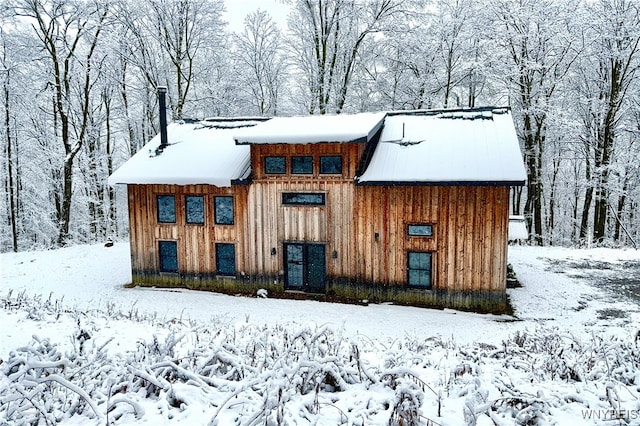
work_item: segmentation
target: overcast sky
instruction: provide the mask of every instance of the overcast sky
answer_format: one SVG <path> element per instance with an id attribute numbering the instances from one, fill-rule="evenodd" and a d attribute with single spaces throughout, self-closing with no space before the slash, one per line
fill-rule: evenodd
<path id="1" fill-rule="evenodd" d="M 250 13 L 258 9 L 266 10 L 275 21 L 281 30 L 285 30 L 286 26 L 286 19 L 288 11 L 291 6 L 284 4 L 282 0 L 225 0 L 226 13 L 224 19 L 229 22 L 229 29 L 236 32 L 242 29 L 245 16 Z"/>

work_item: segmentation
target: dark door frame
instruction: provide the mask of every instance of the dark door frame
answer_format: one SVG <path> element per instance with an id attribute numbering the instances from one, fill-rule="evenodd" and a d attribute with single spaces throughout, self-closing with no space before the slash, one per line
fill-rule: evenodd
<path id="1" fill-rule="evenodd" d="M 326 255 L 326 243 L 320 242 L 297 241 L 283 242 L 284 282 L 285 290 L 297 290 L 314 293 L 324 293 L 326 290 L 326 268 L 327 262 Z M 302 271 L 301 286 L 289 286 L 289 253 L 288 246 L 300 246 L 302 250 L 302 258 L 301 263 Z M 314 249 L 321 248 L 321 253 L 313 253 Z"/>

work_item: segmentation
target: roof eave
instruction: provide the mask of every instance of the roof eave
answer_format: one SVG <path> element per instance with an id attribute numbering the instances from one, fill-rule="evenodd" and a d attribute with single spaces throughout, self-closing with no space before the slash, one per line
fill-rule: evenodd
<path id="1" fill-rule="evenodd" d="M 457 181 L 453 180 L 449 181 L 375 181 L 362 181 L 357 178 L 355 180 L 355 184 L 359 186 L 489 186 L 493 187 L 516 186 L 524 186 L 525 181 L 519 180 L 497 181 Z"/>

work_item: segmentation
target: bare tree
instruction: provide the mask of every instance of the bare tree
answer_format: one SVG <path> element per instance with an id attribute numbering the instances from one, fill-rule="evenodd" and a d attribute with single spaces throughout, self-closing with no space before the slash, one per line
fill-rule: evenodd
<path id="1" fill-rule="evenodd" d="M 47 2 L 39 0 L 24 0 L 17 9 L 19 15 L 32 20 L 33 28 L 50 63 L 50 86 L 54 97 L 53 112 L 60 131 L 59 135 L 65 154 L 62 166 L 62 194 L 60 207 L 57 213 L 59 227 L 58 244 L 63 246 L 68 238 L 73 190 L 74 160 L 85 142 L 90 110 L 90 97 L 95 77 L 92 72 L 93 58 L 108 12 L 108 7 L 101 2 L 92 3 L 63 1 Z"/>
<path id="2" fill-rule="evenodd" d="M 11 236 L 11 247 L 14 252 L 18 251 L 18 211 L 17 207 L 18 201 L 17 175 L 15 167 L 16 157 L 14 151 L 14 139 L 12 136 L 11 110 L 12 110 L 11 100 L 12 96 L 10 80 L 14 68 L 9 63 L 7 55 L 7 40 L 4 30 L 0 29 L 1 54 L 0 63 L 2 66 L 2 71 L 5 75 L 3 82 L 3 90 L 2 97 L 4 112 L 4 137 L 6 144 L 5 148 L 6 158 L 6 178 L 5 182 L 7 201 L 7 213 Z"/>
<path id="3" fill-rule="evenodd" d="M 401 10 L 402 0 L 381 0 L 358 2 L 347 0 L 298 0 L 295 4 L 293 17 L 290 21 L 290 29 L 293 34 L 292 45 L 294 53 L 293 60 L 303 72 L 307 81 L 310 98 L 309 112 L 324 114 L 332 111 L 340 113 L 344 107 L 352 80 L 367 37 L 381 30 L 383 25 L 388 18 Z"/>
<path id="4" fill-rule="evenodd" d="M 580 232 L 581 239 L 587 236 L 589 212 L 594 201 L 593 234 L 595 241 L 602 242 L 606 236 L 607 222 L 609 215 L 611 168 L 615 155 L 615 145 L 620 122 L 624 115 L 624 107 L 633 83 L 637 80 L 640 66 L 640 11 L 636 2 L 625 0 L 601 0 L 589 6 L 588 15 L 591 23 L 588 27 L 589 55 L 585 56 L 582 63 L 583 89 L 582 93 L 586 101 L 585 110 L 585 141 L 587 153 L 591 158 L 588 163 L 591 184 L 587 188 L 584 202 Z"/>
<path id="5" fill-rule="evenodd" d="M 279 30 L 267 12 L 258 9 L 245 18 L 243 31 L 235 37 L 237 49 L 238 67 L 239 76 L 242 82 L 239 86 L 239 90 L 243 87 L 250 91 L 251 97 L 260 115 L 276 115 L 278 111 L 278 103 L 284 82 L 286 67 L 285 57 L 282 50 L 283 39 Z"/>
<path id="6" fill-rule="evenodd" d="M 200 66 L 197 61 L 205 61 L 206 48 L 212 46 L 221 47 L 223 39 L 221 33 L 223 26 L 221 15 L 223 8 L 223 0 L 146 0 L 132 7 L 133 3 L 125 1 L 121 6 L 127 15 L 121 13 L 120 19 L 131 35 L 133 42 L 131 48 L 133 52 L 128 59 L 136 64 L 139 70 L 145 77 L 149 93 L 154 94 L 158 85 L 169 87 L 170 106 L 174 118 L 180 119 L 184 117 L 186 105 L 193 97 L 192 93 Z M 148 98 L 155 99 L 155 95 Z"/>
<path id="7" fill-rule="evenodd" d="M 505 52 L 505 58 L 511 67 L 506 72 L 508 87 L 514 92 L 511 100 L 517 108 L 515 112 L 521 126 L 519 134 L 523 142 L 525 160 L 527 171 L 527 196 L 524 210 L 534 242 L 543 245 L 543 173 L 544 167 L 543 160 L 548 128 L 548 115 L 561 79 L 565 77 L 578 54 L 576 49 L 569 17 L 575 8 L 569 3 L 560 4 L 552 1 L 526 0 L 518 0 L 515 8 L 512 1 L 497 0 L 493 5 L 495 16 L 504 32 L 496 35 Z"/>

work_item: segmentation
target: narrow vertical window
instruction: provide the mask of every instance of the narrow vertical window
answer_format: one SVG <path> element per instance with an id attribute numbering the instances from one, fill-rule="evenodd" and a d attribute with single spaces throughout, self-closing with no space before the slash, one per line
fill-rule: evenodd
<path id="1" fill-rule="evenodd" d="M 265 174 L 284 174 L 286 171 L 286 162 L 284 156 L 269 156 L 265 158 Z"/>
<path id="2" fill-rule="evenodd" d="M 291 159 L 291 168 L 293 174 L 313 174 L 313 156 L 293 156 Z"/>
<path id="3" fill-rule="evenodd" d="M 228 243 L 216 243 L 215 247 L 216 255 L 216 266 L 217 274 L 222 275 L 233 276 L 236 274 L 235 259 L 235 248 L 234 244 Z"/>
<path id="4" fill-rule="evenodd" d="M 161 272 L 178 272 L 177 242 L 176 241 L 159 241 L 159 267 Z"/>
<path id="5" fill-rule="evenodd" d="M 156 197 L 157 201 L 157 219 L 159 223 L 176 223 L 175 197 L 172 195 L 159 195 Z"/>
<path id="6" fill-rule="evenodd" d="M 320 156 L 320 174 L 342 174 L 342 156 Z"/>
<path id="7" fill-rule="evenodd" d="M 408 252 L 408 284 L 412 286 L 430 289 L 432 285 L 432 254 L 428 252 Z"/>
<path id="8" fill-rule="evenodd" d="M 215 221 L 216 224 L 230 225 L 234 224 L 234 205 L 232 196 L 215 196 L 214 199 Z"/>
<path id="9" fill-rule="evenodd" d="M 204 224 L 205 219 L 204 208 L 204 196 L 185 196 L 185 209 L 186 223 L 191 224 Z"/>

